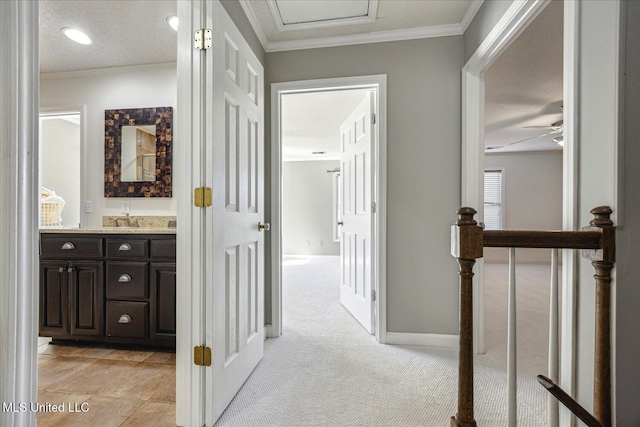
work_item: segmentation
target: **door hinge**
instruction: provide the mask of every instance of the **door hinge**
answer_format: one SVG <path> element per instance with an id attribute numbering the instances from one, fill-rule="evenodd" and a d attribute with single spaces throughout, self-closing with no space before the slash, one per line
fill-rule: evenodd
<path id="1" fill-rule="evenodd" d="M 377 203 L 373 202 L 371 204 L 372 213 L 376 213 L 376 204 Z"/>
<path id="2" fill-rule="evenodd" d="M 371 124 L 374 125 L 376 124 L 376 115 L 377 114 L 373 113 L 371 115 Z"/>
<path id="3" fill-rule="evenodd" d="M 204 346 L 194 346 L 194 364 L 200 366 L 211 366 L 211 360 L 212 362 L 211 353 L 211 348 L 203 345 Z"/>
<path id="4" fill-rule="evenodd" d="M 205 50 L 211 48 L 212 44 L 212 30 L 208 29 L 201 29 L 194 32 L 194 48 L 197 50 Z"/>
<path id="5" fill-rule="evenodd" d="M 371 291 L 372 297 L 372 301 L 376 301 L 376 296 L 377 298 L 376 291 L 374 290 Z"/>
<path id="6" fill-rule="evenodd" d="M 199 187 L 194 189 L 194 207 L 208 207 L 212 206 L 212 189 L 209 187 Z"/>

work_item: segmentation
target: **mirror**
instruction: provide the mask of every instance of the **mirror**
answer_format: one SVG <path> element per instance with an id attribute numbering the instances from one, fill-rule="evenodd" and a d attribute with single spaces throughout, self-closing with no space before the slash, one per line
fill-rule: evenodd
<path id="1" fill-rule="evenodd" d="M 172 197 L 172 107 L 158 107 L 152 108 L 105 110 L 105 170 L 104 189 L 105 197 Z"/>
<path id="2" fill-rule="evenodd" d="M 142 126 L 122 126 L 122 181 L 155 181 L 156 173 L 156 125 L 144 125 Z"/>

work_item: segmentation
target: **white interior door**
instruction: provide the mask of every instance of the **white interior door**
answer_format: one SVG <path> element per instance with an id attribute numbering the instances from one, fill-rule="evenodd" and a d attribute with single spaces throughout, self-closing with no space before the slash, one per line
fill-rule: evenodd
<path id="1" fill-rule="evenodd" d="M 206 0 L 207 28 L 213 29 L 213 47 L 207 51 L 206 119 L 208 123 L 206 141 L 207 185 L 213 189 L 212 208 L 207 210 L 206 225 L 206 343 L 212 350 L 212 367 L 206 370 L 205 401 L 206 425 L 210 426 L 214 424 L 262 358 L 264 337 L 264 231 L 259 230 L 259 223 L 264 222 L 263 97 L 263 67 L 218 0 Z"/>
<path id="2" fill-rule="evenodd" d="M 360 322 L 369 333 L 374 333 L 372 286 L 372 257 L 373 253 L 372 232 L 372 178 L 371 174 L 373 131 L 374 93 L 368 93 L 366 97 L 350 115 L 340 128 L 341 142 L 342 208 L 341 253 L 342 270 L 340 299 L 345 308 Z"/>

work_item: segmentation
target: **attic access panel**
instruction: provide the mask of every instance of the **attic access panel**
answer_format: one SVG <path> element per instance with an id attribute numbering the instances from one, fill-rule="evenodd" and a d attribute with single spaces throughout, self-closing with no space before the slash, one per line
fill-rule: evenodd
<path id="1" fill-rule="evenodd" d="M 269 0 L 268 3 L 275 21 L 278 31 L 298 30 L 349 25 L 361 23 L 374 23 L 376 17 L 378 0 L 345 0 L 337 1 L 315 0 Z"/>

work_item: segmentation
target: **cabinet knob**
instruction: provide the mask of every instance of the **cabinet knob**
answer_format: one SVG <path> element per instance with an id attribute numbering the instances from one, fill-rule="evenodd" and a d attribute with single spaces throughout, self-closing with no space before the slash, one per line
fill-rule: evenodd
<path id="1" fill-rule="evenodd" d="M 131 282 L 132 280 L 131 276 L 127 274 L 122 274 L 118 280 L 120 282 Z"/>
<path id="2" fill-rule="evenodd" d="M 120 244 L 119 251 L 128 251 L 132 250 L 132 249 L 131 245 L 127 243 Z"/>
<path id="3" fill-rule="evenodd" d="M 64 268 L 63 267 L 59 267 L 58 271 L 61 273 L 65 272 L 64 271 Z"/>
<path id="4" fill-rule="evenodd" d="M 119 319 L 119 323 L 121 323 L 126 324 L 131 322 L 132 320 L 132 318 L 127 314 L 123 314 Z"/>
<path id="5" fill-rule="evenodd" d="M 75 249 L 75 245 L 71 242 L 67 242 L 63 244 L 61 248 L 63 250 L 71 250 Z"/>
<path id="6" fill-rule="evenodd" d="M 66 270 L 70 273 L 72 272 L 76 269 L 74 267 L 70 267 Z"/>

